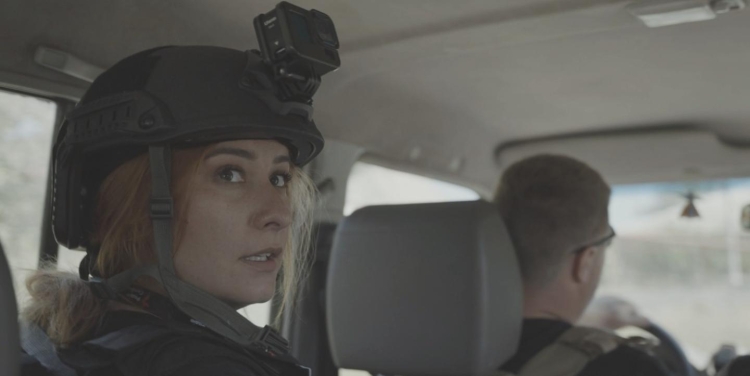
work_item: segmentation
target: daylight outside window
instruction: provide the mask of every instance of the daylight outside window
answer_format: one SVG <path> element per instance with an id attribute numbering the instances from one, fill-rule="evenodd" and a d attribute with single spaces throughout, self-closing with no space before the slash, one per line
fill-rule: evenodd
<path id="1" fill-rule="evenodd" d="M 0 90 L 0 239 L 5 249 L 13 277 L 14 287 L 20 306 L 28 295 L 24 283 L 25 278 L 37 268 L 39 254 L 41 233 L 52 139 L 56 117 L 57 107 L 55 103 L 50 101 Z"/>
<path id="2" fill-rule="evenodd" d="M 750 328 L 747 324 L 747 314 L 750 310 L 750 280 L 746 277 L 750 267 L 750 233 L 741 229 L 742 208 L 750 202 L 750 179 L 687 183 L 614 186 L 610 210 L 611 222 L 619 236 L 607 251 L 607 258 L 602 281 L 598 294 L 621 297 L 632 302 L 649 318 L 675 336 L 692 362 L 699 368 L 706 368 L 711 355 L 724 343 L 736 345 L 741 353 L 750 349 Z M 690 194 L 696 196 L 694 201 L 698 216 L 690 218 L 681 216 L 689 202 L 687 198 Z"/>
<path id="3" fill-rule="evenodd" d="M 344 214 L 348 215 L 365 206 L 395 204 L 406 204 L 440 202 L 463 201 L 476 200 L 480 198 L 476 192 L 468 188 L 435 179 L 383 167 L 363 162 L 356 162 L 352 168 L 347 185 Z"/>

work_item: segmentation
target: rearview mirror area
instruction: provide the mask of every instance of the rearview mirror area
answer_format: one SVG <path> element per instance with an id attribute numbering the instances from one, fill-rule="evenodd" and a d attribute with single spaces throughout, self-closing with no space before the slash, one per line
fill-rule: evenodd
<path id="1" fill-rule="evenodd" d="M 744 231 L 746 231 L 750 232 L 750 204 L 744 206 L 741 213 L 741 226 Z"/>

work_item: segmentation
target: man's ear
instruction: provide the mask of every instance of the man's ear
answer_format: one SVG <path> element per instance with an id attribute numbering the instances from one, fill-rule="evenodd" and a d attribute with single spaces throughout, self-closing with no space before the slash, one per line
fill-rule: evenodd
<path id="1" fill-rule="evenodd" d="M 597 251 L 595 247 L 589 247 L 575 255 L 573 262 L 573 280 L 577 283 L 587 283 L 595 276 L 596 258 Z"/>

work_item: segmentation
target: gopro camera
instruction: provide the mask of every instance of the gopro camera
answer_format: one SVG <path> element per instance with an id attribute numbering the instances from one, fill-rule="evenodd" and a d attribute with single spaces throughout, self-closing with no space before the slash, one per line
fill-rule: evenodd
<path id="1" fill-rule="evenodd" d="M 309 79 L 310 73 L 319 77 L 339 68 L 341 63 L 338 52 L 339 42 L 333 21 L 328 15 L 316 10 L 307 10 L 286 2 L 281 2 L 270 12 L 257 16 L 254 20 L 254 26 L 263 59 L 274 68 L 275 73 L 287 78 L 295 78 L 299 80 Z"/>

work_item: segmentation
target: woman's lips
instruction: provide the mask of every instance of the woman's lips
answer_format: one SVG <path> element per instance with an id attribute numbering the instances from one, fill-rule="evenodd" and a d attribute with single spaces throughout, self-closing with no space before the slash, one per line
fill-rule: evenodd
<path id="1" fill-rule="evenodd" d="M 279 258 L 282 252 L 282 248 L 271 248 L 245 255 L 239 258 L 240 261 L 247 264 L 257 270 L 266 272 L 275 271 L 280 261 Z"/>

